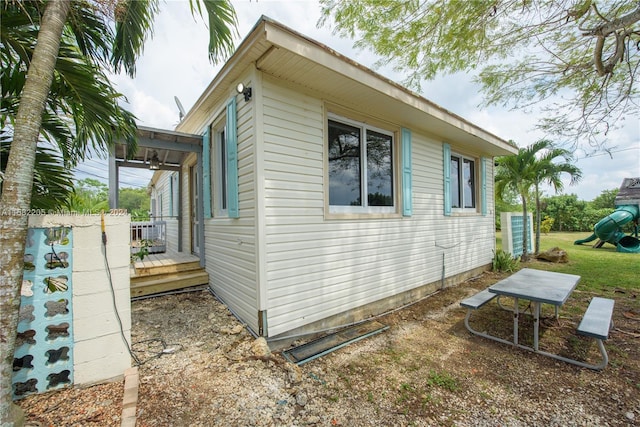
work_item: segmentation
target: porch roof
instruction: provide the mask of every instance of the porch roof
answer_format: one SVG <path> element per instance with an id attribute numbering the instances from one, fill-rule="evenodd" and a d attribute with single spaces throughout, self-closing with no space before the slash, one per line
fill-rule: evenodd
<path id="1" fill-rule="evenodd" d="M 200 151 L 202 146 L 202 136 L 186 133 L 174 131 L 157 129 L 143 126 L 139 126 L 137 130 L 138 142 L 138 147 L 137 151 L 133 157 L 129 159 L 126 158 L 126 145 L 116 144 L 112 154 L 118 167 L 128 167 L 149 169 L 149 163 L 154 154 L 156 154 L 160 163 L 160 169 L 165 170 L 176 170 L 182 163 L 185 157 L 190 153 L 196 153 Z"/>

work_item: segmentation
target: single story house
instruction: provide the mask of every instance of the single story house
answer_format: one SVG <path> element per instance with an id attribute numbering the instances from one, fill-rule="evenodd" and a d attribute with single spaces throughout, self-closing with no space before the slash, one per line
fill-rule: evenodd
<path id="1" fill-rule="evenodd" d="M 200 149 L 183 153 L 179 166 L 156 172 L 151 183 L 156 215 L 167 219 L 167 248 L 198 254 L 209 275 L 212 291 L 256 334 L 272 340 L 347 324 L 401 305 L 479 273 L 491 264 L 495 248 L 494 199 L 494 157 L 518 153 L 515 146 L 323 45 L 263 16 L 175 129 L 175 135 L 202 135 Z"/>

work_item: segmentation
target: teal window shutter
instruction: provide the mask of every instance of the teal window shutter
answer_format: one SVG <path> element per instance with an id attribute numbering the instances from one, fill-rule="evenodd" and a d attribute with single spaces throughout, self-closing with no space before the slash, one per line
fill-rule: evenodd
<path id="1" fill-rule="evenodd" d="M 483 216 L 487 216 L 487 183 L 486 176 L 487 172 L 486 163 L 486 158 L 481 156 L 480 163 L 481 185 L 481 212 Z"/>
<path id="2" fill-rule="evenodd" d="M 449 144 L 445 143 L 443 145 L 443 164 L 444 186 L 444 216 L 450 216 L 452 211 L 451 202 L 451 149 Z"/>
<path id="3" fill-rule="evenodd" d="M 226 142 L 227 166 L 226 170 L 227 176 L 227 208 L 228 216 L 232 218 L 239 218 L 239 194 L 238 171 L 237 134 L 237 118 L 236 99 L 234 95 L 227 105 L 226 124 Z"/>
<path id="4" fill-rule="evenodd" d="M 203 174 L 203 196 L 204 218 L 212 218 L 211 211 L 211 166 L 210 161 L 211 157 L 210 152 L 210 143 L 211 139 L 210 136 L 211 130 L 208 126 L 203 136 Z"/>
<path id="5" fill-rule="evenodd" d="M 402 132 L 402 188 L 403 210 L 403 216 L 412 216 L 412 156 L 412 134 L 409 129 L 403 128 L 401 134 Z"/>

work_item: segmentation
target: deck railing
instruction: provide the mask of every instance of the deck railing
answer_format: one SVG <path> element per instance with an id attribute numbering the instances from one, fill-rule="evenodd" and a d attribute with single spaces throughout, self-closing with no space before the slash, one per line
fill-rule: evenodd
<path id="1" fill-rule="evenodd" d="M 158 221 L 131 222 L 131 253 L 133 254 L 138 252 L 140 248 L 146 245 L 149 253 L 164 253 L 166 250 L 166 221 L 158 220 Z"/>

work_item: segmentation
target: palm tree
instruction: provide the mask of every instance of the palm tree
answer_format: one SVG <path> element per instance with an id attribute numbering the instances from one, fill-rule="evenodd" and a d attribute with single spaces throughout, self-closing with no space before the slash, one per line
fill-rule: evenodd
<path id="1" fill-rule="evenodd" d="M 11 390 L 12 366 L 20 303 L 20 286 L 24 261 L 23 257 L 29 217 L 21 213 L 28 211 L 31 202 L 35 156 L 44 108 L 52 82 L 63 29 L 70 9 L 69 1 L 53 0 L 48 3 L 43 14 L 36 46 L 32 56 L 14 124 L 14 137 L 4 175 L 1 201 L 0 234 L 0 310 L 3 314 L 0 327 L 0 352 L 2 356 L 0 363 L 0 407 L 1 425 L 13 425 L 24 420 L 17 406 L 12 403 Z"/>
<path id="2" fill-rule="evenodd" d="M 82 39 L 63 35 L 48 96 L 42 114 L 34 172 L 34 193 L 29 207 L 36 208 L 57 208 L 64 204 L 73 190 L 73 174 L 69 171 L 80 160 L 86 157 L 89 147 L 104 147 L 110 145 L 115 138 L 129 142 L 129 152 L 135 150 L 135 117 L 117 104 L 124 98 L 116 92 L 100 67 L 96 66 L 94 57 L 106 53 L 109 29 L 105 22 L 77 10 L 79 3 L 73 3 L 70 11 L 73 15 L 73 33 L 81 34 Z M 0 9 L 2 21 L 0 60 L 2 64 L 0 118 L 2 160 L 0 164 L 0 174 L 4 175 L 7 164 L 7 158 L 13 143 L 17 113 L 26 80 L 24 72 L 32 60 L 37 32 L 33 22 L 38 22 L 40 11 L 36 2 L 10 2 Z"/>
<path id="3" fill-rule="evenodd" d="M 534 171 L 532 166 L 535 162 L 535 152 L 528 148 L 520 148 L 517 156 L 507 156 L 496 158 L 497 167 L 495 179 L 495 190 L 498 197 L 502 200 L 507 190 L 511 190 L 515 192 L 520 196 L 523 208 L 523 235 L 522 239 L 523 247 L 523 252 L 521 256 L 521 261 L 528 261 L 528 232 L 529 227 L 527 202 L 531 187 L 534 180 Z"/>
<path id="4" fill-rule="evenodd" d="M 64 208 L 68 207 L 68 201 L 72 196 L 74 192 L 73 181 L 73 172 L 69 168 L 65 167 L 64 161 L 59 152 L 54 149 L 43 146 L 38 146 L 36 154 L 36 164 L 34 170 L 34 176 L 33 189 L 30 207 L 32 209 L 47 210 Z M 11 144 L 11 138 L 5 135 L 3 131 L 0 131 L 0 191 L 2 187 L 2 178 Z"/>
<path id="5" fill-rule="evenodd" d="M 515 191 L 521 198 L 523 209 L 523 248 L 522 261 L 527 261 L 529 256 L 528 251 L 528 238 L 529 234 L 528 213 L 527 202 L 533 186 L 536 205 L 536 219 L 537 225 L 535 249 L 536 255 L 539 250 L 540 208 L 540 185 L 546 181 L 557 191 L 562 189 L 563 185 L 559 174 L 569 173 L 571 177 L 571 185 L 581 179 L 581 171 L 576 167 L 570 164 L 571 153 L 566 150 L 555 147 L 549 140 L 540 140 L 525 148 L 520 148 L 516 156 L 501 157 L 496 160 L 497 170 L 495 179 L 496 187 L 496 193 L 501 200 L 507 189 Z M 557 158 L 563 158 L 565 163 L 553 163 Z"/>
<path id="6" fill-rule="evenodd" d="M 82 56 L 90 59 L 89 63 L 94 74 L 99 76 L 101 67 L 108 69 L 111 64 L 116 72 L 122 68 L 130 75 L 135 74 L 135 61 L 142 51 L 145 39 L 151 32 L 153 18 L 158 9 L 158 0 L 135 1 L 127 0 L 116 1 L 114 10 L 109 11 L 116 22 L 116 35 L 108 30 L 96 39 L 88 22 L 95 24 L 106 23 L 108 16 L 98 8 L 108 2 L 56 0 L 27 2 L 6 2 L 2 4 L 3 11 L 16 7 L 23 11 L 30 21 L 29 31 L 37 37 L 37 42 L 27 49 L 22 46 L 6 44 L 3 37 L 2 68 L 2 79 L 11 72 L 12 83 L 21 75 L 26 75 L 19 97 L 14 99 L 17 107 L 10 123 L 13 131 L 13 138 L 3 178 L 0 219 L 0 344 L 0 425 L 15 425 L 21 422 L 19 411 L 12 402 L 11 389 L 12 366 L 20 301 L 20 288 L 23 266 L 23 257 L 28 224 L 26 214 L 31 203 L 35 160 L 39 138 L 47 118 L 47 107 L 60 116 L 73 117 L 78 113 L 72 104 L 69 109 L 59 109 L 50 102 L 66 94 L 54 93 L 56 78 L 62 78 L 57 68 L 65 54 L 81 52 Z M 233 7 L 228 0 L 190 0 L 192 13 L 203 14 L 202 3 L 209 19 L 210 36 L 210 57 L 216 61 L 233 50 L 233 37 L 237 22 Z M 97 148 L 104 149 L 117 137 L 127 136 L 120 127 L 112 128 L 112 121 L 106 124 L 102 122 L 94 129 L 106 139 L 91 142 Z M 75 134 L 67 155 L 73 159 L 73 154 L 83 156 L 87 151 L 77 149 L 76 141 L 84 135 Z M 5 48 L 14 50 L 22 62 L 5 69 L 10 54 L 5 55 Z M 70 61 L 71 73 L 80 65 Z M 64 51 L 67 41 L 72 51 Z M 3 33 L 6 25 L 3 12 Z M 88 117 L 85 123 L 91 126 Z M 101 28 L 110 28 L 105 24 Z"/>
<path id="7" fill-rule="evenodd" d="M 538 159 L 535 165 L 535 175 L 533 183 L 535 187 L 536 218 L 535 237 L 535 254 L 539 254 L 540 246 L 541 208 L 540 199 L 540 185 L 546 182 L 553 187 L 556 193 L 562 190 L 564 186 L 560 176 L 563 172 L 570 175 L 570 185 L 576 184 L 582 177 L 582 173 L 580 169 L 571 163 L 573 157 L 571 152 L 565 149 L 555 147 L 551 141 L 545 140 L 540 140 L 534 144 L 537 152 L 544 151 L 543 155 Z M 564 160 L 558 163 L 558 159 Z"/>

